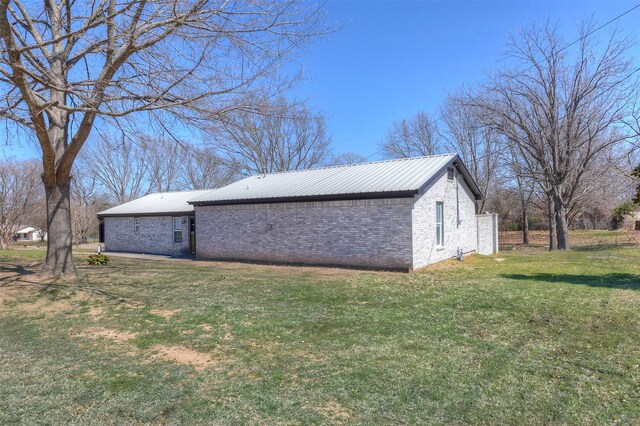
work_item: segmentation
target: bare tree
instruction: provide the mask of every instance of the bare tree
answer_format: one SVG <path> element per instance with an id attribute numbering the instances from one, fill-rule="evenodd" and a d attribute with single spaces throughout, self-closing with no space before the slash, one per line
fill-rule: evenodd
<path id="1" fill-rule="evenodd" d="M 444 153 L 437 126 L 434 121 L 425 112 L 419 112 L 411 118 L 393 122 L 392 126 L 388 131 L 384 141 L 381 146 L 384 156 L 391 158 L 406 158 L 420 156 L 425 156 Z"/>
<path id="2" fill-rule="evenodd" d="M 46 193 L 49 237 L 43 272 L 51 274 L 75 274 L 71 253 L 70 182 L 74 162 L 95 125 L 105 119 L 117 120 L 136 112 L 163 111 L 184 118 L 197 103 L 211 111 L 225 111 L 232 107 L 237 93 L 248 89 L 259 80 L 272 74 L 286 55 L 317 32 L 323 6 L 291 1 L 232 2 L 208 0 L 100 0 L 96 2 L 79 2 L 71 0 L 47 1 L 41 4 L 19 0 L 0 0 L 0 116 L 26 130 L 36 139 L 42 152 L 43 178 Z"/>
<path id="3" fill-rule="evenodd" d="M 344 152 L 340 154 L 333 155 L 329 161 L 328 160 L 328 165 L 347 165 L 361 163 L 367 161 L 368 158 L 361 154 L 353 152 Z"/>
<path id="4" fill-rule="evenodd" d="M 519 151 L 524 167 L 546 193 L 550 202 L 551 214 L 555 220 L 549 224 L 556 227 L 558 249 L 569 249 L 569 231 L 568 212 L 576 197 L 590 164 L 610 148 L 625 142 L 629 136 L 617 130 L 631 111 L 636 85 L 627 56 L 630 44 L 614 32 L 601 47 L 591 35 L 593 27 L 585 24 L 581 29 L 581 39 L 572 53 L 563 45 L 556 29 L 547 25 L 540 28 L 534 27 L 522 33 L 520 37 L 511 41 L 509 55 L 513 64 L 510 69 L 497 73 L 486 88 L 488 96 L 478 101 L 494 127 Z"/>
<path id="5" fill-rule="evenodd" d="M 482 121 L 482 109 L 472 106 L 464 94 L 449 97 L 444 104 L 441 115 L 446 126 L 443 136 L 447 141 L 451 151 L 457 152 L 461 157 L 476 183 L 485 196 L 482 200 L 477 202 L 477 208 L 479 212 L 485 211 L 486 199 L 490 196 L 490 191 L 494 190 L 493 186 L 500 162 L 501 150 L 500 138 L 496 131 Z"/>
<path id="6" fill-rule="evenodd" d="M 156 139 L 149 137 L 141 137 L 141 141 L 144 146 L 146 152 L 145 163 L 148 167 L 148 172 L 149 188 L 150 192 L 165 192 L 180 189 L 180 177 L 181 169 L 189 159 L 186 144 L 161 137 Z"/>
<path id="7" fill-rule="evenodd" d="M 93 175 L 99 184 L 115 203 L 121 204 L 147 194 L 151 191 L 148 177 L 149 169 L 147 145 L 139 140 L 133 140 L 124 136 L 118 141 L 101 134 L 100 139 L 89 145 L 80 156 L 79 167 L 84 173 Z"/>
<path id="8" fill-rule="evenodd" d="M 568 213 L 568 220 L 572 227 L 604 229 L 609 227 L 612 208 L 624 203 L 633 197 L 634 191 L 633 179 L 628 173 L 633 167 L 633 156 L 628 152 L 610 149 L 607 155 L 596 159 L 585 172 L 585 177 L 581 182 L 576 194 L 575 200 Z"/>
<path id="9" fill-rule="evenodd" d="M 216 147 L 231 169 L 240 174 L 261 174 L 309 168 L 323 163 L 330 156 L 330 139 L 326 132 L 325 118 L 320 114 L 316 114 L 303 104 L 295 104 L 280 98 L 273 102 L 255 102 L 256 107 L 252 110 L 239 110 L 230 114 L 222 121 L 208 128 L 209 133 L 216 139 Z"/>
<path id="10" fill-rule="evenodd" d="M 211 148 L 203 147 L 205 148 L 191 148 L 186 157 L 185 163 L 182 168 L 181 179 L 181 186 L 186 189 L 198 190 L 218 188 L 231 182 L 235 176 L 235 172 L 228 168 L 218 154 Z"/>
<path id="11" fill-rule="evenodd" d="M 35 204 L 39 186 L 38 163 L 29 161 L 23 162 L 18 162 L 12 159 L 4 159 L 0 161 L 0 249 L 4 249 L 8 248 L 12 238 L 18 230 L 17 228 L 28 215 Z"/>
<path id="12" fill-rule="evenodd" d="M 73 172 L 73 178 L 71 184 L 71 194 L 73 241 L 77 245 L 86 243 L 90 234 L 97 229 L 98 224 L 97 213 L 107 207 L 106 199 L 97 193 L 97 179 L 95 175 L 87 173 L 87 170 L 79 169 L 76 165 Z"/>
<path id="13" fill-rule="evenodd" d="M 522 238 L 523 244 L 528 245 L 530 241 L 529 238 L 529 224 L 531 205 L 532 201 L 536 195 L 537 184 L 531 175 L 523 165 L 525 163 L 520 157 L 520 152 L 515 148 L 514 144 L 506 143 L 507 149 L 503 158 L 503 163 L 506 167 L 508 176 L 515 182 L 516 186 L 517 194 L 520 205 Z M 550 242 L 550 248 L 555 249 L 555 232 Z"/>

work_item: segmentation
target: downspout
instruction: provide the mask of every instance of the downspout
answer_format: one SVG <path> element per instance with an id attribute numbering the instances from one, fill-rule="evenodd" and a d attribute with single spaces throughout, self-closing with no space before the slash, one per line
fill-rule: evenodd
<path id="1" fill-rule="evenodd" d="M 454 176 L 455 180 L 456 196 L 456 225 L 459 230 L 460 220 L 460 215 L 459 194 L 459 183 L 458 181 L 459 177 L 459 173 L 456 167 L 454 165 Z"/>
<path id="2" fill-rule="evenodd" d="M 456 228 L 459 229 L 460 221 L 460 214 L 459 191 L 459 173 L 457 169 L 454 164 L 454 176 L 456 195 Z M 457 258 L 460 262 L 464 260 L 464 252 L 462 247 L 458 246 L 457 251 Z"/>

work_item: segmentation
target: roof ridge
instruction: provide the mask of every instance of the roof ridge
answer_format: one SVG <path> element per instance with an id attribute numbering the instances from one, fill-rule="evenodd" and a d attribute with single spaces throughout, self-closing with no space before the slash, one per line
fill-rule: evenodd
<path id="1" fill-rule="evenodd" d="M 270 173 L 255 174 L 247 177 L 278 175 L 290 173 L 302 172 L 306 171 L 331 169 L 352 167 L 356 166 L 374 164 L 394 162 L 408 161 L 447 156 L 459 155 L 453 152 L 451 153 L 438 154 L 414 157 L 395 158 L 393 159 L 379 160 L 363 162 L 347 164 L 336 165 L 317 167 L 313 167 L 305 169 L 290 170 Z"/>
<path id="2" fill-rule="evenodd" d="M 203 189 L 191 190 L 173 191 L 153 192 L 150 193 L 136 199 L 151 195 L 172 194 L 185 193 L 196 192 L 200 192 L 204 191 L 209 192 L 219 188 L 213 188 L 211 189 Z M 135 200 L 130 200 L 133 201 Z"/>

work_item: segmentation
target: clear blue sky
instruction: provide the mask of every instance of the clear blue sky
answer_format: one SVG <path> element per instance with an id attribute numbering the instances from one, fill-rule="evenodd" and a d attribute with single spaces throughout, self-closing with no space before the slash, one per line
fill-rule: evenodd
<path id="1" fill-rule="evenodd" d="M 576 26 L 584 19 L 592 16 L 601 24 L 631 8 L 639 2 L 611 1 L 604 2 L 588 1 L 523 2 L 515 1 L 451 1 L 447 2 L 425 1 L 402 2 L 394 1 L 335 1 L 328 3 L 330 22 L 344 23 L 343 29 L 313 46 L 307 55 L 299 61 L 308 80 L 299 88 L 298 93 L 328 115 L 328 122 L 336 151 L 353 151 L 369 156 L 378 150 L 378 145 L 393 121 L 410 116 L 420 110 L 435 114 L 447 93 L 455 91 L 463 85 L 470 86 L 482 79 L 486 72 L 497 68 L 503 58 L 504 47 L 508 36 L 535 22 L 544 23 L 547 19 L 559 25 L 568 43 L 577 39 Z M 615 25 L 640 41 L 640 8 L 631 13 L 602 31 L 604 35 Z"/>
<path id="2" fill-rule="evenodd" d="M 602 24 L 638 3 L 637 2 L 619 1 L 534 1 L 530 2 L 508 1 L 451 1 L 447 2 L 425 1 L 402 2 L 398 1 L 329 1 L 328 6 L 328 24 L 342 24 L 342 29 L 311 46 L 292 66 L 303 69 L 305 78 L 294 92 L 295 96 L 308 98 L 312 105 L 327 114 L 329 130 L 337 152 L 352 151 L 368 156 L 374 153 L 392 121 L 410 116 L 420 110 L 436 114 L 445 95 L 464 85 L 471 86 L 482 79 L 484 73 L 500 66 L 507 36 L 530 24 L 549 20 L 560 25 L 568 43 L 576 39 L 576 25 L 582 20 L 592 16 Z M 640 8 L 613 24 L 640 41 Z M 0 148 L 12 156 L 31 157 L 38 155 L 32 148 L 23 144 Z"/>

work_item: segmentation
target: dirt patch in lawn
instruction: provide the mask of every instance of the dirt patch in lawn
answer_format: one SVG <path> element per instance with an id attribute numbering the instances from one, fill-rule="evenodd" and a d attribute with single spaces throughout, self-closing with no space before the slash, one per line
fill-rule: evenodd
<path id="1" fill-rule="evenodd" d="M 232 328 L 229 324 L 225 323 L 221 325 L 221 327 L 224 332 L 223 336 L 223 340 L 228 341 L 232 341 L 236 338 L 235 337 L 232 331 Z"/>
<path id="2" fill-rule="evenodd" d="M 69 312 L 78 307 L 79 300 L 71 298 L 53 300 L 46 296 L 42 296 L 32 303 L 23 303 L 19 305 L 20 309 L 24 311 L 36 314 L 43 314 L 46 316 Z"/>
<path id="3" fill-rule="evenodd" d="M 151 360 L 158 361 L 168 361 L 183 365 L 189 365 L 200 371 L 209 368 L 215 368 L 219 366 L 220 362 L 215 360 L 208 354 L 200 352 L 181 346 L 154 345 L 149 350 L 156 353 L 150 357 Z"/>
<path id="4" fill-rule="evenodd" d="M 81 333 L 76 334 L 76 336 L 89 338 L 92 339 L 106 339 L 115 341 L 120 342 L 127 342 L 137 337 L 136 333 L 122 331 L 104 328 L 89 328 Z"/>
<path id="5" fill-rule="evenodd" d="M 331 400 L 320 406 L 312 408 L 313 410 L 331 420 L 332 422 L 341 423 L 347 422 L 352 416 L 348 409 L 338 402 L 334 400 Z"/>
<path id="6" fill-rule="evenodd" d="M 158 316 L 168 319 L 172 317 L 176 314 L 182 311 L 181 309 L 170 310 L 168 309 L 153 309 L 149 312 L 151 313 Z"/>
<path id="7" fill-rule="evenodd" d="M 25 266 L 9 264 L 3 265 L 0 271 L 0 304 L 15 303 L 14 309 L 27 313 L 51 315 L 69 311 L 78 307 L 82 301 L 81 297 L 66 289 L 69 283 L 74 281 L 65 277 L 52 277 L 38 274 L 36 268 L 39 263 L 32 263 Z"/>
<path id="8" fill-rule="evenodd" d="M 147 349 L 142 350 L 131 344 L 132 340 L 138 337 L 137 333 L 97 327 L 93 327 L 82 330 L 81 332 L 70 334 L 74 337 L 79 337 L 110 342 L 114 345 L 111 349 L 119 348 L 126 350 L 126 353 L 131 356 L 138 356 L 142 355 L 150 361 L 166 361 L 178 364 L 191 366 L 200 371 L 206 369 L 217 369 L 223 362 L 219 359 L 214 359 L 211 354 L 201 352 L 182 346 L 173 346 L 157 344 Z"/>
<path id="9" fill-rule="evenodd" d="M 95 322 L 99 321 L 103 316 L 105 313 L 105 309 L 100 307 L 92 306 L 90 306 L 88 312 L 89 315 L 92 321 Z"/>
<path id="10" fill-rule="evenodd" d="M 30 316 L 43 316 L 48 317 L 54 315 L 71 312 L 78 307 L 81 302 L 80 298 L 70 297 L 66 298 L 54 299 L 49 295 L 43 293 L 41 287 L 35 287 L 29 284 L 25 284 L 16 282 L 8 286 L 4 286 L 0 287 L 0 305 L 7 303 L 13 304 L 11 311 L 24 313 Z"/>

